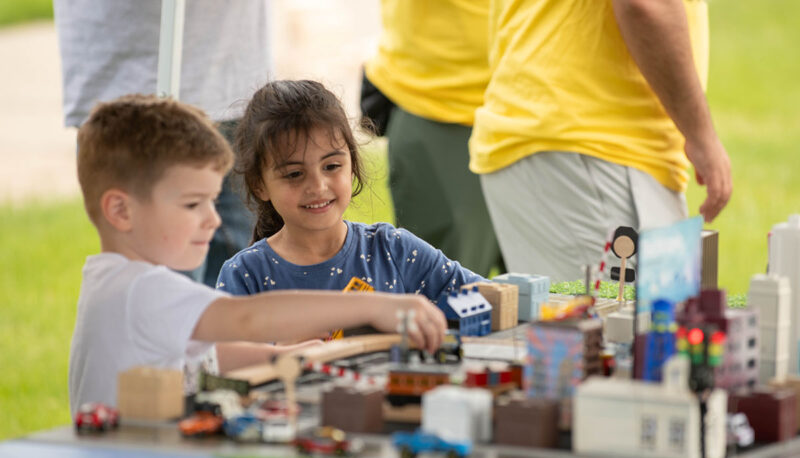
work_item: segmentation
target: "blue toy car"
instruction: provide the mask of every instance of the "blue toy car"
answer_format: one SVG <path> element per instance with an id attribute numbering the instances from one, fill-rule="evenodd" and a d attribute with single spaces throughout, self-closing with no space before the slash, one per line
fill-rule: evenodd
<path id="1" fill-rule="evenodd" d="M 393 434 L 392 441 L 395 448 L 399 449 L 402 458 L 412 458 L 423 452 L 441 452 L 452 458 L 468 456 L 472 450 L 472 443 L 469 441 L 448 441 L 433 434 L 418 430 L 412 433 L 406 432 L 397 432 Z"/>

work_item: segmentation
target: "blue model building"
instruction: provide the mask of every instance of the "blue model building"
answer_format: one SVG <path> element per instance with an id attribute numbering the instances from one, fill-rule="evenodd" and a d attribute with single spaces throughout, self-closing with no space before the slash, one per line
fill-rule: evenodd
<path id="1" fill-rule="evenodd" d="M 667 359 L 676 352 L 675 343 L 675 332 L 677 328 L 674 311 L 674 304 L 670 301 L 661 299 L 655 300 L 652 304 L 652 324 L 651 329 L 646 338 L 646 345 L 644 357 L 644 363 L 642 379 L 652 381 L 660 381 L 662 377 L 662 368 Z"/>
<path id="2" fill-rule="evenodd" d="M 429 452 L 440 452 L 448 454 L 450 456 L 466 457 L 472 452 L 472 443 L 469 441 L 449 441 L 441 438 L 434 434 L 429 433 L 419 430 L 412 433 L 408 432 L 397 432 L 392 435 L 392 442 L 395 448 L 399 449 L 401 457 L 406 458 L 411 458 L 420 453 Z"/>
<path id="3" fill-rule="evenodd" d="M 480 293 L 477 286 L 473 286 L 472 289 L 462 289 L 461 292 L 454 291 L 441 297 L 437 303 L 437 305 L 444 313 L 449 323 L 456 323 L 461 336 L 482 336 L 491 333 L 491 315 L 492 307 L 489 303 Z"/>
<path id="4" fill-rule="evenodd" d="M 493 277 L 492 282 L 512 284 L 517 285 L 519 289 L 518 316 L 518 321 L 534 321 L 539 319 L 539 305 L 549 300 L 550 280 L 548 276 L 516 273 L 507 273 Z"/>

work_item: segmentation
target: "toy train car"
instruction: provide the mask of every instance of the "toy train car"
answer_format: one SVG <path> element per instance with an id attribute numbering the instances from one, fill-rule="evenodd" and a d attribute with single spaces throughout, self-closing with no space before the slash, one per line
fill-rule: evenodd
<path id="1" fill-rule="evenodd" d="M 386 388 L 386 398 L 393 406 L 399 406 L 411 403 L 420 403 L 422 394 L 438 386 L 450 383 L 450 376 L 449 372 L 419 369 L 394 369 L 390 371 Z"/>
<path id="2" fill-rule="evenodd" d="M 520 389 L 522 385 L 522 366 L 519 364 L 513 364 L 509 365 L 505 364 L 499 365 L 490 364 L 481 366 L 472 367 L 467 369 L 464 382 L 464 386 L 469 387 L 477 387 L 489 389 L 495 394 L 513 389 Z"/>

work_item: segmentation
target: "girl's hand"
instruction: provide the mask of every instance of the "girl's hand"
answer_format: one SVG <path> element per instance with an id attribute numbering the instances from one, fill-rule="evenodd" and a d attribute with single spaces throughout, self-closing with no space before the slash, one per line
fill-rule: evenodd
<path id="1" fill-rule="evenodd" d="M 433 353 L 441 346 L 447 327 L 444 314 L 424 296 L 411 294 L 393 295 L 384 298 L 386 307 L 374 307 L 375 313 L 371 323 L 373 327 L 383 332 L 402 332 L 403 317 L 401 312 L 406 313 L 413 311 L 408 318 L 408 336 L 411 343 L 417 347 Z"/>

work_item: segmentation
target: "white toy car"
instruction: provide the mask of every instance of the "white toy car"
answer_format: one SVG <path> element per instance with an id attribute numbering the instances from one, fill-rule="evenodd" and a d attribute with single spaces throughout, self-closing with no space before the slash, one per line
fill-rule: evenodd
<path id="1" fill-rule="evenodd" d="M 741 413 L 728 414 L 726 423 L 727 427 L 727 442 L 730 444 L 735 444 L 739 447 L 747 447 L 753 444 L 754 440 L 754 431 L 749 422 L 745 414 L 740 412 Z"/>

